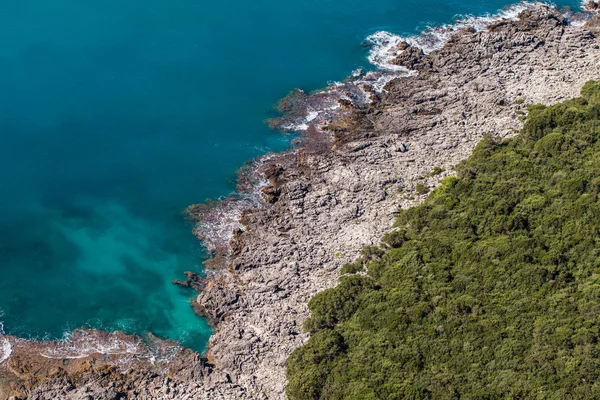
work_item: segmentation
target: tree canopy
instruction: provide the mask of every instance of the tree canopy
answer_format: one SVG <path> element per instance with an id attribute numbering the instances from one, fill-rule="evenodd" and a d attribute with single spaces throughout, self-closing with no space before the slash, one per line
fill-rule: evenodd
<path id="1" fill-rule="evenodd" d="M 338 286 L 315 296 L 309 303 L 312 315 L 304 327 L 311 333 L 310 341 L 292 354 L 287 363 L 288 395 L 291 400 L 332 399 L 600 399 L 600 82 L 588 82 L 581 91 L 581 97 L 548 107 L 541 105 L 530 106 L 525 126 L 517 137 L 500 142 L 488 135 L 478 144 L 471 157 L 456 167 L 456 177 L 446 178 L 422 205 L 398 212 L 396 231 L 384 237 L 379 248 L 366 248 L 361 259 L 345 267 Z"/>

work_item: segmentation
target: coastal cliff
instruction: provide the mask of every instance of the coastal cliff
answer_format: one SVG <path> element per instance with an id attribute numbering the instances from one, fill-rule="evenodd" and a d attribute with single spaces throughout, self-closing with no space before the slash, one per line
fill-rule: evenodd
<path id="1" fill-rule="evenodd" d="M 208 206 L 191 206 L 187 213 L 199 223 L 196 233 L 205 240 L 217 257 L 207 264 L 208 278 L 203 280 L 190 273 L 187 284 L 201 292 L 192 302 L 198 312 L 210 318 L 215 327 L 206 359 L 174 345 L 158 363 L 152 357 L 160 346 L 134 338 L 118 337 L 124 343 L 137 342 L 140 348 L 118 347 L 113 358 L 104 356 L 101 348 L 77 358 L 67 354 L 49 359 L 46 351 L 57 343 L 34 343 L 0 336 L 0 397 L 37 398 L 145 398 L 276 399 L 285 397 L 285 364 L 290 354 L 309 339 L 302 327 L 309 316 L 308 301 L 316 294 L 337 284 L 342 265 L 355 260 L 365 245 L 377 245 L 381 237 L 392 228 L 396 210 L 421 203 L 440 178 L 451 175 L 453 166 L 467 158 L 486 132 L 500 138 L 512 137 L 522 127 L 528 104 L 552 104 L 577 96 L 585 81 L 600 78 L 600 41 L 595 20 L 575 24 L 548 6 L 536 5 L 524 9 L 517 18 L 496 20 L 480 31 L 465 26 L 452 32 L 443 46 L 426 53 L 414 43 L 400 42 L 388 53 L 390 71 L 373 74 L 359 74 L 344 83 L 312 96 L 297 91 L 280 105 L 287 114 L 272 125 L 289 130 L 301 124 L 306 135 L 297 148 L 286 153 L 269 155 L 257 161 L 242 180 L 239 197 Z M 147 354 L 128 358 L 129 363 L 121 363 L 124 354 Z M 386 81 L 383 91 L 376 85 Z"/>

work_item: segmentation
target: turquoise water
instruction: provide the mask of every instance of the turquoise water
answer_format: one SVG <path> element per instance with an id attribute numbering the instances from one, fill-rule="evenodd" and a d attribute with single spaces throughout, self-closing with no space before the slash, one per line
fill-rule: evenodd
<path id="1" fill-rule="evenodd" d="M 261 154 L 288 148 L 288 138 L 268 130 L 262 121 L 273 114 L 272 105 L 294 87 L 310 90 L 324 86 L 328 80 L 341 80 L 359 66 L 367 67 L 367 52 L 360 43 L 370 34 L 383 29 L 400 34 L 414 34 L 427 26 L 451 22 L 456 15 L 492 13 L 506 5 L 504 1 L 298 0 L 291 1 L 259 0 L 223 0 L 216 2 L 180 0 L 116 1 L 34 0 L 23 2 L 4 2 L 0 6 L 0 231 L 0 312 L 6 333 L 31 338 L 60 338 L 68 330 L 82 326 L 141 333 L 152 331 L 162 337 L 179 340 L 197 350 L 203 350 L 211 331 L 206 322 L 194 315 L 187 300 L 195 294 L 170 284 L 187 270 L 199 272 L 205 255 L 180 213 L 187 205 L 233 192 L 236 170 L 242 163 Z"/>

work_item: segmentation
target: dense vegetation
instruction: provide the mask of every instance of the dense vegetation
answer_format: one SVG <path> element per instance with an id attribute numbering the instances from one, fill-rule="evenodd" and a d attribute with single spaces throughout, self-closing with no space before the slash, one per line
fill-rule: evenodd
<path id="1" fill-rule="evenodd" d="M 457 177 L 446 178 L 421 206 L 399 212 L 396 231 L 383 238 L 381 247 L 366 248 L 360 261 L 346 266 L 338 287 L 316 295 L 309 303 L 312 314 L 305 327 L 312 335 L 308 343 L 294 352 L 288 361 L 288 395 L 292 399 L 588 399 L 600 397 L 600 83 L 590 82 L 582 89 L 582 97 L 549 107 L 538 105 L 530 107 L 527 123 L 518 137 L 499 143 L 488 135 L 477 147 L 471 157 L 456 168 Z"/>

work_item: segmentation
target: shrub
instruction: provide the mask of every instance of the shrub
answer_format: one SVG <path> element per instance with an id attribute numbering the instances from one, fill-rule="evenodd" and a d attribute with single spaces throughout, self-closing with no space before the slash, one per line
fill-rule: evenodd
<path id="1" fill-rule="evenodd" d="M 589 104 L 596 105 L 600 104 L 600 81 L 588 81 L 583 87 L 581 91 L 582 96 Z"/>
<path id="2" fill-rule="evenodd" d="M 432 177 L 440 174 L 445 171 L 444 170 L 443 168 L 439 166 L 435 166 L 430 174 L 428 174 Z"/>
<path id="3" fill-rule="evenodd" d="M 340 283 L 336 288 L 323 291 L 311 299 L 308 305 L 313 314 L 305 323 L 305 327 L 307 331 L 314 333 L 324 328 L 331 327 L 342 321 L 344 321 L 354 313 L 359 304 L 356 299 L 361 293 L 374 289 L 374 282 L 371 278 L 357 275 L 352 275 L 341 278 Z"/>
<path id="4" fill-rule="evenodd" d="M 343 275 L 344 274 L 354 274 L 360 272 L 364 270 L 364 266 L 362 260 L 357 260 L 356 262 L 352 263 L 348 263 L 344 265 L 341 269 L 340 273 Z"/>
<path id="5" fill-rule="evenodd" d="M 415 189 L 417 194 L 422 195 L 427 194 L 429 191 L 429 187 L 425 185 L 422 183 L 418 183 Z"/>

